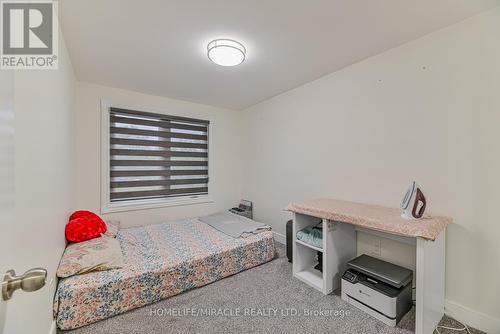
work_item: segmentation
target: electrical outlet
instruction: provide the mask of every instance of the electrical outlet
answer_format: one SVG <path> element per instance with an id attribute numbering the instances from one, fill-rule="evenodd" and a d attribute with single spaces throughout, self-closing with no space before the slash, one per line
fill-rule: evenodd
<path id="1" fill-rule="evenodd" d="M 328 232 L 334 231 L 336 228 L 338 224 L 338 222 L 330 221 L 328 221 L 327 224 L 328 229 L 327 227 Z M 324 224 L 324 221 L 323 222 Z"/>
<path id="2" fill-rule="evenodd" d="M 370 254 L 376 256 L 380 257 L 381 255 L 381 239 L 376 237 L 372 237 L 368 246 L 369 249 L 368 250 Z"/>

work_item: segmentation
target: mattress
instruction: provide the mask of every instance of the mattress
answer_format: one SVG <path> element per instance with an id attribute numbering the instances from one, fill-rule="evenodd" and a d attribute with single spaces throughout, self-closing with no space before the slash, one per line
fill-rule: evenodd
<path id="1" fill-rule="evenodd" d="M 196 219 L 190 219 L 177 222 L 131 228 L 121 229 L 117 237 L 120 243 L 124 257 L 124 267 L 120 269 L 96 272 L 64 278 L 59 281 L 54 303 L 54 309 L 57 326 L 63 330 L 76 328 L 93 323 L 160 300 L 213 282 L 266 262 L 272 260 L 275 254 L 273 234 L 267 231 L 244 238 L 233 238 Z"/>

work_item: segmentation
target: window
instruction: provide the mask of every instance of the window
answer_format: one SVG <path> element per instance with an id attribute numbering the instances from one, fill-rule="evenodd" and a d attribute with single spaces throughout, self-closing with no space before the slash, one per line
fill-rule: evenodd
<path id="1" fill-rule="evenodd" d="M 107 135 L 109 139 L 107 166 L 108 177 L 103 178 L 108 184 L 108 191 L 103 192 L 106 196 L 106 207 L 115 208 L 155 203 L 160 204 L 181 199 L 193 199 L 207 197 L 209 177 L 208 170 L 208 139 L 209 121 L 203 120 L 109 107 L 106 117 Z"/>

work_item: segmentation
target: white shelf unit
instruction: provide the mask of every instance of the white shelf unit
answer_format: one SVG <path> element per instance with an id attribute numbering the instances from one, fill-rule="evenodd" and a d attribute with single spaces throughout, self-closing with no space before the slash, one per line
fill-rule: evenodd
<path id="1" fill-rule="evenodd" d="M 445 278 L 445 262 L 446 230 L 444 229 L 436 236 L 434 241 L 410 235 L 404 236 L 390 232 L 383 232 L 384 228 L 380 224 L 380 216 L 394 220 L 401 219 L 402 224 L 406 222 L 399 216 L 399 212 L 393 209 L 351 202 L 347 209 L 344 202 L 334 200 L 322 199 L 330 202 L 318 208 L 334 215 L 347 217 L 347 222 L 335 222 L 323 220 L 324 224 L 323 253 L 323 274 L 313 269 L 316 262 L 316 251 L 298 242 L 295 237 L 297 231 L 309 225 L 315 225 L 321 219 L 312 216 L 294 213 L 293 272 L 295 277 L 326 294 L 339 287 L 340 278 L 344 271 L 346 262 L 356 256 L 356 232 L 354 225 L 359 230 L 415 246 L 416 264 L 414 275 L 416 304 L 415 309 L 415 334 L 432 334 L 444 314 Z M 374 227 L 363 227 L 353 219 L 356 214 L 354 207 L 365 211 L 373 212 L 375 220 L 368 217 L 359 217 L 363 220 L 375 222 Z M 445 217 L 435 217 L 435 224 L 440 220 L 451 222 L 451 218 Z M 318 209 L 317 205 L 312 209 Z"/>
<path id="2" fill-rule="evenodd" d="M 295 242 L 304 246 L 320 252 L 323 252 L 323 249 L 321 248 L 316 247 L 307 243 L 297 239 Z"/>
<path id="3" fill-rule="evenodd" d="M 340 278 L 346 268 L 346 263 L 356 256 L 356 231 L 353 225 L 330 221 L 307 215 L 295 213 L 293 221 L 293 276 L 326 295 L 340 287 Z M 322 249 L 307 244 L 297 239 L 296 235 L 298 231 L 308 226 L 316 226 L 319 222 L 323 222 L 323 245 Z M 317 251 L 323 252 L 323 273 L 313 268 L 317 263 Z"/>

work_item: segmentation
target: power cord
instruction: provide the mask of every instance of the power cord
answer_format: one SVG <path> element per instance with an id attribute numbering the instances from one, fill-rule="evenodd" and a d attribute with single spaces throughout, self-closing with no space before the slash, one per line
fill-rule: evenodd
<path id="1" fill-rule="evenodd" d="M 468 334 L 472 334 L 471 333 L 468 326 L 465 324 L 461 323 L 457 321 L 459 324 L 463 326 L 463 328 L 458 328 L 443 326 L 438 325 L 435 330 L 438 334 L 442 334 L 441 333 L 439 330 L 439 328 L 453 331 L 462 331 L 466 330 Z"/>
<path id="2" fill-rule="evenodd" d="M 456 331 L 464 331 L 466 330 L 468 334 L 472 334 L 471 333 L 468 326 L 467 325 L 456 320 L 460 325 L 464 326 L 461 328 L 457 328 L 445 326 L 438 325 L 435 330 L 438 334 L 442 334 L 439 330 L 439 328 L 447 330 Z M 416 304 L 416 300 L 412 300 L 414 306 Z M 417 287 L 412 287 L 412 290 L 415 290 L 416 288 Z"/>

